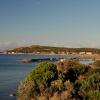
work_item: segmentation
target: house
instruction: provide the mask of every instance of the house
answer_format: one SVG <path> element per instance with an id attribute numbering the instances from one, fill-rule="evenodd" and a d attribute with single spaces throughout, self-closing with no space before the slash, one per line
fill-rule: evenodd
<path id="1" fill-rule="evenodd" d="M 79 52 L 80 55 L 82 55 L 86 54 L 86 52 Z"/>
<path id="2" fill-rule="evenodd" d="M 92 55 L 92 52 L 86 52 L 87 55 Z"/>

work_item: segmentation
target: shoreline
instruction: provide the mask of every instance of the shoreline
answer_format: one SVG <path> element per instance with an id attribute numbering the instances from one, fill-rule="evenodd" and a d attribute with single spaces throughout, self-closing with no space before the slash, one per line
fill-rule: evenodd
<path id="1" fill-rule="evenodd" d="M 51 56 L 55 56 L 68 57 L 74 57 L 72 58 L 77 57 L 75 58 L 79 57 L 80 59 L 80 57 L 84 58 L 87 57 L 91 59 L 98 60 L 100 60 L 100 55 L 98 54 L 90 54 L 92 55 L 84 54 L 42 54 L 28 53 L 16 53 L 12 54 L 0 53 L 2 55 L 42 55 Z"/>
<path id="2" fill-rule="evenodd" d="M 49 54 L 43 53 L 38 53 L 40 54 L 36 53 L 0 53 L 1 54 L 5 54 L 12 55 L 21 54 L 25 55 L 23 54 L 27 54 L 40 55 L 57 55 L 70 56 L 100 56 L 99 54 L 90 54 L 92 55 L 88 54 L 51 54 L 47 53 Z"/>

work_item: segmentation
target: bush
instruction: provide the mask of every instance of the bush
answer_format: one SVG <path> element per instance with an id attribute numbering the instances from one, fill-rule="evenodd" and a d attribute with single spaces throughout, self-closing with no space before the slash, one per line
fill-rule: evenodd
<path id="1" fill-rule="evenodd" d="M 91 65 L 95 68 L 100 68 L 100 61 L 98 60 L 96 61 Z"/>
<path id="2" fill-rule="evenodd" d="M 67 71 L 67 70 L 76 66 L 80 66 L 79 62 L 77 61 L 79 60 L 64 60 L 64 62 L 63 63 L 59 61 L 57 63 L 57 68 L 58 72 L 62 72 Z"/>
<path id="3" fill-rule="evenodd" d="M 27 80 L 31 80 L 32 81 L 36 84 L 47 83 L 49 84 L 52 80 L 57 79 L 57 72 L 56 65 L 50 62 L 44 62 L 40 64 L 35 68 L 34 68 L 30 74 L 28 75 Z"/>
<path id="4" fill-rule="evenodd" d="M 65 60 L 62 65 L 62 62 L 58 62 L 57 65 L 57 66 L 54 64 L 50 62 L 44 62 L 40 64 L 32 70 L 28 76 L 27 76 L 26 80 L 21 83 L 18 89 L 18 100 L 54 100 L 58 99 L 63 100 L 99 100 L 100 96 L 100 69 L 96 68 L 93 68 L 89 66 L 82 64 L 75 60 Z M 93 63 L 97 66 L 99 64 L 95 63 Z"/>
<path id="5" fill-rule="evenodd" d="M 48 86 L 46 85 L 51 84 L 49 83 L 55 79 L 57 79 L 57 72 L 56 65 L 50 62 L 44 62 L 40 64 L 32 70 L 25 80 L 22 82 L 18 88 L 18 98 L 16 99 L 21 100 L 30 100 L 31 97 L 33 99 L 34 97 L 34 100 L 38 100 L 37 99 L 40 95 L 41 93 L 45 91 Z"/>
<path id="6" fill-rule="evenodd" d="M 31 97 L 34 97 L 34 99 L 36 94 L 37 96 L 40 92 L 40 91 L 37 85 L 33 84 L 33 82 L 32 81 L 28 81 L 26 80 L 22 82 L 18 88 L 18 98 L 16 99 L 21 100 L 30 100 Z M 34 95 L 33 93 L 34 91 Z"/>
<path id="7" fill-rule="evenodd" d="M 91 90 L 99 90 L 100 88 L 100 75 L 97 73 L 94 74 L 90 76 L 85 80 L 83 81 L 82 82 L 81 90 L 83 90 L 87 92 Z"/>
<path id="8" fill-rule="evenodd" d="M 87 100 L 100 100 L 95 98 L 97 97 L 96 96 L 98 95 L 99 97 L 100 94 L 97 93 L 99 93 L 100 93 L 100 76 L 98 73 L 94 73 L 93 75 L 88 76 L 86 80 L 80 80 L 82 81 L 79 80 L 75 82 L 74 87 L 76 91 L 77 89 L 78 94 L 76 95 L 78 95 L 84 99 Z M 92 97 L 96 99 L 94 99 L 91 99 Z M 94 96 L 91 95 L 94 94 Z M 98 89 L 98 92 L 97 91 Z M 94 91 L 96 92 L 93 92 Z"/>
<path id="9" fill-rule="evenodd" d="M 91 100 L 100 100 L 100 90 L 96 90 L 94 91 L 89 91 L 87 95 L 86 99 Z"/>
<path id="10" fill-rule="evenodd" d="M 59 79 L 61 79 L 64 83 L 66 80 L 70 80 L 71 82 L 75 82 L 75 80 L 77 80 L 79 75 L 83 75 L 87 73 L 89 70 L 90 69 L 86 66 L 82 64 L 77 64 L 76 66 L 72 66 L 66 70 L 62 71 L 64 72 L 59 73 Z"/>
<path id="11" fill-rule="evenodd" d="M 76 60 L 65 60 L 63 63 L 63 65 L 60 64 L 63 62 L 57 62 L 57 68 L 59 76 L 59 80 L 60 79 L 64 82 L 67 80 L 71 80 L 69 81 L 74 82 L 78 77 L 78 75 L 83 74 L 84 74 L 89 71 L 88 70 L 89 68 L 85 65 L 81 64 Z"/>
<path id="12" fill-rule="evenodd" d="M 54 92 L 60 92 L 65 90 L 64 84 L 63 84 L 62 80 L 56 80 L 52 82 L 51 83 L 51 88 L 52 88 Z"/>

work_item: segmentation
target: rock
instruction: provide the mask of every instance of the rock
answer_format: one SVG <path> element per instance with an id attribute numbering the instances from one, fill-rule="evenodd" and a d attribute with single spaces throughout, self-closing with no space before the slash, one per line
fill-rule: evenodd
<path id="1" fill-rule="evenodd" d="M 13 93 L 8 96 L 12 97 L 17 96 L 15 95 L 17 94 Z"/>

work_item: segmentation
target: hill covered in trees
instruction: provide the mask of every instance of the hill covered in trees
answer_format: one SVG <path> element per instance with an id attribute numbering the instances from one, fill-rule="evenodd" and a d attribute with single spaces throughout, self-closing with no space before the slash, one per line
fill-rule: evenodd
<path id="1" fill-rule="evenodd" d="M 57 54 L 62 54 L 60 53 L 66 54 L 70 54 L 75 53 L 86 52 L 84 53 L 89 52 L 90 52 L 94 54 L 100 54 L 100 49 L 92 48 L 72 48 L 58 47 L 45 46 L 35 45 L 31 45 L 33 46 L 24 47 L 16 48 L 11 50 L 7 50 L 7 53 L 12 53 L 10 52 L 19 53 L 39 53 L 37 54 L 41 53 L 39 54 L 43 53 L 43 54 L 45 53 L 50 54 L 52 53 Z"/>

